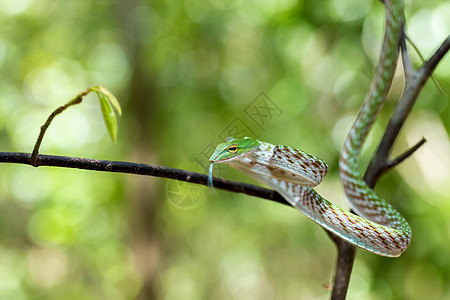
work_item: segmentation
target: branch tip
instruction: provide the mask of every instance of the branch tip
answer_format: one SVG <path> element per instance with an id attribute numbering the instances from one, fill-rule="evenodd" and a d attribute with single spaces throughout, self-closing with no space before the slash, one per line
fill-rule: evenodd
<path id="1" fill-rule="evenodd" d="M 402 162 L 420 148 L 426 141 L 425 137 L 424 139 L 423 137 L 422 139 L 409 149 L 394 159 L 388 161 L 386 165 L 386 170 L 387 170 L 394 167 Z"/>

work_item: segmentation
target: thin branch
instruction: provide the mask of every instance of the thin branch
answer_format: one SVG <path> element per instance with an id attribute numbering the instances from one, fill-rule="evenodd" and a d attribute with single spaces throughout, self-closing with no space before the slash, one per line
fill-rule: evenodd
<path id="1" fill-rule="evenodd" d="M 370 165 L 375 165 L 378 166 L 369 173 L 367 171 L 364 177 L 366 181 L 370 186 L 369 182 L 370 183 L 376 183 L 381 176 L 389 170 L 396 166 L 402 162 L 413 154 L 427 141 L 423 138 L 413 146 L 401 154 L 397 157 L 393 159 L 388 158 L 381 152 L 376 152 L 372 158 Z"/>
<path id="2" fill-rule="evenodd" d="M 386 167 L 385 165 L 386 169 L 387 170 L 394 167 L 399 164 L 404 160 L 409 157 L 423 145 L 426 141 L 426 140 L 427 139 L 423 138 L 412 147 L 400 155 L 393 159 L 388 161 Z"/>
<path id="3" fill-rule="evenodd" d="M 406 39 L 420 59 L 422 64 L 425 63 L 425 59 L 421 53 L 418 48 L 413 42 L 406 34 L 405 37 Z M 431 79 L 438 89 L 443 95 L 447 95 L 447 93 L 437 78 L 436 78 L 433 73 L 431 76 Z"/>
<path id="4" fill-rule="evenodd" d="M 46 155 L 38 155 L 34 166 L 30 161 L 31 153 L 4 152 L 0 152 L 0 163 L 13 163 L 29 165 L 37 167 L 42 166 L 48 166 L 70 168 L 99 171 L 124 173 L 166 178 L 178 180 L 196 184 L 207 185 L 207 175 L 169 167 L 117 161 L 100 160 L 84 158 L 62 156 Z M 241 193 L 277 202 L 283 204 L 291 206 L 284 198 L 275 191 L 250 184 L 226 180 L 218 178 L 213 178 L 213 183 L 215 188 L 237 193 Z"/>
<path id="5" fill-rule="evenodd" d="M 69 107 L 78 104 L 82 102 L 83 97 L 87 95 L 90 91 L 90 88 L 79 94 L 73 99 L 64 105 L 59 107 L 52 112 L 47 119 L 44 125 L 40 127 L 40 132 L 35 144 L 31 155 L 29 159 L 30 159 L 30 164 L 33 166 L 37 166 L 36 163 L 37 158 L 39 151 L 39 149 L 46 131 L 50 125 L 52 121 L 57 115 L 61 113 Z"/>
<path id="6" fill-rule="evenodd" d="M 423 81 L 426 81 L 430 76 L 438 64 L 442 59 L 445 54 L 449 51 L 450 47 L 450 35 L 447 36 L 447 37 L 440 46 L 430 58 L 429 60 L 425 62 L 423 66 L 420 68 L 418 73 L 419 77 L 423 78 Z"/>

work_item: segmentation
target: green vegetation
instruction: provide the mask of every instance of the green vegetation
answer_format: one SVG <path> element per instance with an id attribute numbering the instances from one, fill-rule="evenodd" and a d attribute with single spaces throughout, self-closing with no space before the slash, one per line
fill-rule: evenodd
<path id="1" fill-rule="evenodd" d="M 307 0 L 215 1 L 132 1 L 118 0 L 76 1 L 22 0 L 0 2 L 0 151 L 31 152 L 41 127 L 50 113 L 88 87 L 102 85 L 114 94 L 122 106 L 116 145 L 111 142 L 95 95 L 89 94 L 83 105 L 71 107 L 51 123 L 39 153 L 149 163 L 208 173 L 208 158 L 217 144 L 230 135 L 258 137 L 268 142 L 293 146 L 320 157 L 330 165 L 330 172 L 317 190 L 328 199 L 346 208 L 338 173 L 338 159 L 343 140 L 364 99 L 377 58 L 383 27 L 383 6 L 379 1 Z M 291 207 L 219 190 L 213 196 L 206 187 L 180 183 L 159 178 L 55 168 L 0 164 L 0 299 L 206 299 L 326 299 L 335 261 L 335 247 L 323 230 Z M 413 238 L 410 248 L 398 259 L 389 259 L 358 251 L 347 299 L 441 299 L 450 298 L 450 193 L 449 97 L 429 81 L 423 91 L 393 151 L 400 153 L 425 136 L 428 141 L 418 152 L 378 182 L 377 192 L 392 202 L 412 226 Z M 406 2 L 407 32 L 426 59 L 450 32 L 449 1 L 412 1 Z M 365 167 L 379 140 L 404 82 L 398 73 L 388 101 L 366 147 L 361 168 Z M 444 89 L 450 91 L 450 60 L 447 55 L 434 73 Z M 253 182 L 238 171 L 214 167 L 214 176 Z M 416 66 L 421 59 L 411 51 Z"/>

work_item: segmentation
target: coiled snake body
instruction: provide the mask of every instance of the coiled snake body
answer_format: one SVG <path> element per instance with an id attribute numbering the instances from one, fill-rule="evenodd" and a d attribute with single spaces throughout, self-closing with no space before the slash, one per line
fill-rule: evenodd
<path id="1" fill-rule="evenodd" d="M 322 197 L 312 188 L 321 182 L 328 170 L 327 165 L 319 159 L 304 152 L 282 145 L 274 145 L 249 138 L 231 140 L 219 145 L 210 159 L 211 163 L 210 177 L 214 163 L 226 163 L 244 172 L 279 192 L 287 201 L 311 219 L 351 244 L 379 255 L 393 257 L 399 256 L 409 245 L 411 238 L 411 229 L 405 219 L 387 202 L 376 194 L 364 181 L 358 169 L 359 156 L 364 142 L 380 108 L 386 97 L 389 90 L 398 56 L 398 46 L 404 20 L 403 13 L 403 2 L 399 0 L 385 1 L 386 13 L 386 26 L 382 50 L 376 73 L 369 92 L 344 144 L 339 163 L 341 178 L 347 198 L 352 208 L 359 216 L 343 210 Z"/>

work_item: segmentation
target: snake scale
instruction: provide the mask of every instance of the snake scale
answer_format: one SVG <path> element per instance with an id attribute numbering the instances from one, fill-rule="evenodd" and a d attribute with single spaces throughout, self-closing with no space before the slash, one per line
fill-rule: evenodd
<path id="1" fill-rule="evenodd" d="M 404 218 L 388 202 L 377 195 L 364 181 L 358 168 L 360 152 L 380 108 L 387 96 L 392 80 L 398 57 L 399 41 L 402 31 L 404 19 L 403 10 L 403 0 L 385 0 L 386 22 L 382 49 L 374 79 L 361 109 L 344 143 L 339 162 L 341 180 L 350 206 L 358 215 L 345 211 L 323 198 L 312 188 L 320 183 L 328 170 L 326 163 L 311 155 L 287 146 L 275 145 L 249 138 L 230 140 L 218 145 L 210 159 L 211 165 L 209 179 L 211 183 L 212 166 L 217 163 L 226 163 L 274 189 L 279 193 L 291 204 L 312 220 L 351 244 L 376 254 L 389 257 L 398 257 L 408 246 L 411 239 L 411 228 Z"/>

